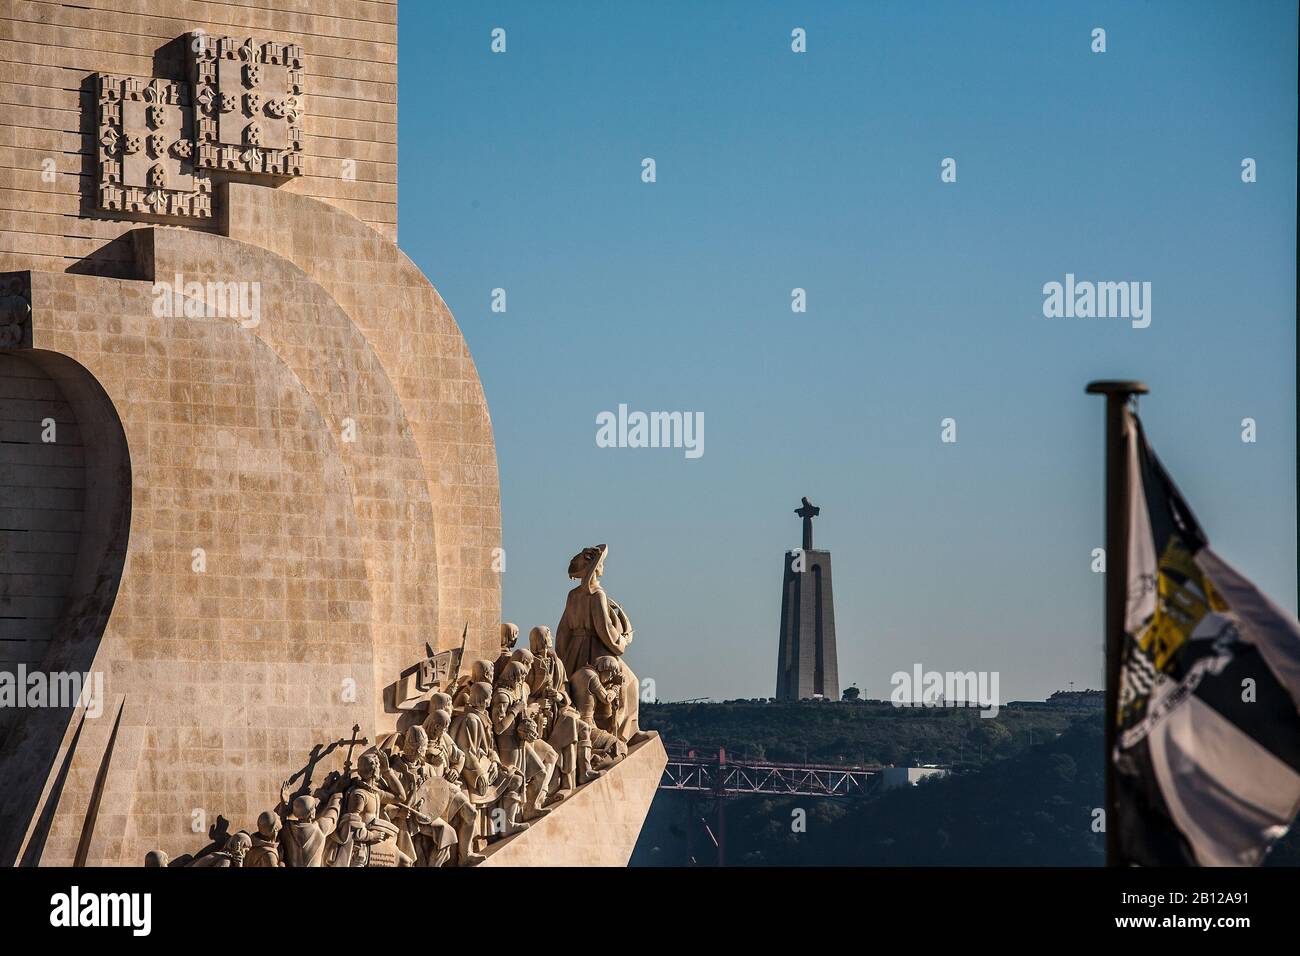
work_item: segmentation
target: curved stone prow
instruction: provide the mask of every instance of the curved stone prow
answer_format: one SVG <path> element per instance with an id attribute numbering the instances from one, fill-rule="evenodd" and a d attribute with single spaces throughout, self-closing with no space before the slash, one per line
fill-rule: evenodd
<path id="1" fill-rule="evenodd" d="M 581 787 L 543 818 L 532 822 L 528 830 L 490 845 L 485 852 L 486 860 L 479 866 L 577 866 L 622 867 L 628 864 L 644 821 L 659 785 L 668 758 L 661 737 L 656 735 L 631 748 L 627 756 L 600 778 Z"/>

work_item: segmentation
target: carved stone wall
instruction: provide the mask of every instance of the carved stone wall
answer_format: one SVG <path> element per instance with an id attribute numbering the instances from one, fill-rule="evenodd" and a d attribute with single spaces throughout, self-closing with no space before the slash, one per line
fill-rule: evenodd
<path id="1" fill-rule="evenodd" d="M 276 177 L 275 188 L 313 197 L 343 209 L 390 240 L 396 240 L 397 4 L 378 0 L 147 0 L 82 0 L 74 5 L 45 0 L 11 0 L 0 11 L 0 143 L 0 272 L 31 269 L 122 275 L 130 268 L 129 249 L 114 240 L 147 219 L 147 213 L 99 209 L 97 73 L 189 84 L 189 46 L 182 34 L 201 29 L 211 37 L 252 38 L 302 49 L 301 174 Z M 215 222 L 186 222 L 187 227 L 216 230 Z M 235 170 L 217 170 L 225 176 L 252 175 Z"/>
<path id="2" fill-rule="evenodd" d="M 189 40 L 191 75 L 197 115 L 197 165 L 212 169 L 231 169 L 276 176 L 302 175 L 303 54 L 300 45 L 248 39 L 191 34 Z"/>
<path id="3" fill-rule="evenodd" d="M 337 738 L 357 722 L 371 738 L 395 724 L 379 691 L 429 644 L 457 647 L 467 620 L 475 637 L 470 653 L 492 645 L 500 612 L 499 576 L 490 569 L 500 527 L 495 458 L 485 400 L 462 336 L 434 290 L 401 253 L 362 223 L 321 202 L 256 186 L 234 184 L 224 227 L 247 238 L 317 236 L 311 274 L 274 249 L 197 231 L 144 227 L 130 237 L 136 281 L 40 272 L 32 276 L 31 346 L 75 360 L 102 387 L 125 432 L 132 497 L 125 565 L 103 632 L 90 636 L 88 668 L 104 674 L 104 715 L 80 723 L 69 713 L 43 712 L 5 740 L 0 773 L 22 783 L 0 812 L 7 861 L 71 864 L 137 864 L 149 848 L 191 846 L 196 811 L 210 824 L 218 812 L 241 820 L 263 808 L 314 743 Z M 228 282 L 258 289 L 256 315 L 223 314 Z M 87 646 L 70 617 L 50 643 L 55 656 L 70 641 Z M 89 844 L 82 837 L 92 808 L 97 821 Z M 276 230 L 253 228 L 266 215 Z"/>
<path id="4" fill-rule="evenodd" d="M 195 168 L 194 116 L 190 85 L 146 78 L 97 74 L 98 106 L 98 206 L 105 211 L 191 218 L 211 218 L 211 181 L 206 172 Z"/>
<path id="5" fill-rule="evenodd" d="M 310 202 L 292 194 L 241 184 L 230 184 L 223 227 L 229 237 L 262 245 L 295 264 L 324 288 L 364 334 L 388 376 L 406 414 L 426 474 L 439 478 L 430 484 L 437 550 L 436 582 L 438 615 L 436 649 L 458 645 L 465 624 L 470 626 L 466 660 L 496 657 L 501 575 L 493 569 L 493 549 L 500 546 L 501 524 L 496 455 L 487 403 L 473 358 L 445 301 L 402 251 L 331 206 Z M 379 662 L 392 675 L 420 655 L 416 644 L 404 653 Z"/>

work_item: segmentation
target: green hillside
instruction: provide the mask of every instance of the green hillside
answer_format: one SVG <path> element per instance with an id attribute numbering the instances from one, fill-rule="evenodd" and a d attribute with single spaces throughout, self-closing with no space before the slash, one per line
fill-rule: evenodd
<path id="1" fill-rule="evenodd" d="M 825 763 L 957 763 L 957 754 L 965 757 L 950 776 L 909 787 L 850 798 L 734 796 L 721 801 L 711 795 L 659 791 L 632 859 L 633 866 L 717 865 L 717 839 L 725 839 L 727 865 L 988 866 L 1098 866 L 1104 863 L 1104 834 L 1094 831 L 1095 812 L 1104 802 L 1102 719 L 1100 708 L 1034 704 L 1005 707 L 997 719 L 984 719 L 969 710 L 896 709 L 886 704 L 765 704 L 735 702 L 723 704 L 642 705 L 643 724 L 660 730 L 669 746 L 688 743 L 704 753 L 723 745 L 735 759 L 760 759 Z M 1269 866 L 1300 866 L 1300 831 L 1295 827 L 1266 860 Z"/>
<path id="2" fill-rule="evenodd" d="M 1089 866 L 1103 863 L 1104 835 L 1093 831 L 1093 812 L 1103 801 L 1101 720 L 1084 717 L 1058 737 L 1009 758 L 987 762 L 985 768 L 857 799 L 748 796 L 725 799 L 727 865 L 810 865 Z M 716 798 L 683 793 L 659 793 L 633 859 L 633 865 L 715 865 L 718 854 L 709 835 L 723 833 Z M 806 818 L 806 830 L 798 833 L 797 816 Z"/>
<path id="3" fill-rule="evenodd" d="M 975 766 L 1019 753 L 1026 748 L 1055 738 L 1081 716 L 1101 713 L 1098 707 L 1033 703 L 1004 705 L 997 717 L 983 718 L 977 710 L 961 708 L 897 708 L 886 702 L 836 702 L 764 703 L 738 701 L 722 703 L 641 704 L 641 724 L 659 732 L 669 746 L 689 745 L 704 753 L 723 747 L 735 758 L 788 763 L 859 764 L 900 764 L 937 763 L 962 766 Z"/>

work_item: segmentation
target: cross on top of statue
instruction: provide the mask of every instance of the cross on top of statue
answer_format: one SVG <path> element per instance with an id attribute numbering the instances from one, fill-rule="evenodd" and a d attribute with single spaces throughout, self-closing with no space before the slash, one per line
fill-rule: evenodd
<path id="1" fill-rule="evenodd" d="M 806 496 L 802 498 L 802 507 L 795 509 L 794 513 L 803 519 L 802 547 L 805 552 L 813 549 L 812 526 L 812 519 L 820 514 L 820 508 L 812 504 Z"/>

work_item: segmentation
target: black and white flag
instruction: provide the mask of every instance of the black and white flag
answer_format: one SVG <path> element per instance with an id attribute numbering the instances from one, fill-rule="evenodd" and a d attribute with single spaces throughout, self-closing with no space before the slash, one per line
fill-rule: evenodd
<path id="1" fill-rule="evenodd" d="M 1240 866 L 1259 864 L 1273 842 L 1287 832 L 1300 806 L 1300 621 L 1276 605 L 1212 551 L 1198 523 L 1147 442 L 1138 418 L 1129 412 L 1126 427 L 1130 495 L 1126 625 L 1120 653 L 1119 703 L 1115 751 L 1116 807 L 1120 864 Z"/>

